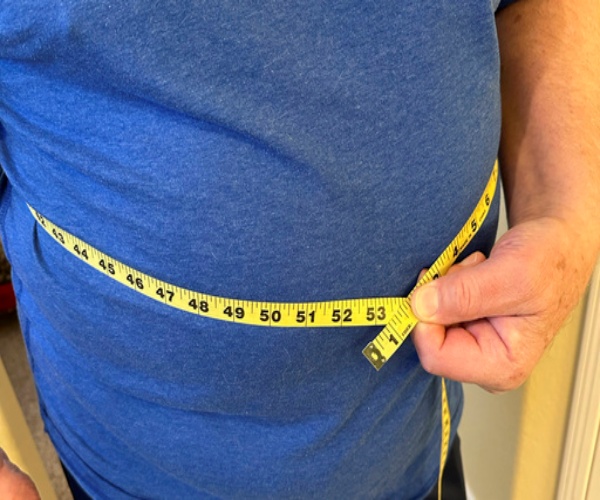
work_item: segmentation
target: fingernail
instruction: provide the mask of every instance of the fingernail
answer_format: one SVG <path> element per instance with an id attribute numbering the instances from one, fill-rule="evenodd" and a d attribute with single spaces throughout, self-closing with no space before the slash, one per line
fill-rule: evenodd
<path id="1" fill-rule="evenodd" d="M 420 287 L 415 293 L 412 305 L 414 313 L 422 320 L 426 321 L 432 319 L 437 312 L 439 303 L 437 287 L 434 283 Z"/>
<path id="2" fill-rule="evenodd" d="M 476 253 L 472 253 L 474 254 L 471 254 L 463 260 L 460 264 L 460 265 L 467 266 L 473 265 L 477 263 L 480 259 L 480 254 Z"/>

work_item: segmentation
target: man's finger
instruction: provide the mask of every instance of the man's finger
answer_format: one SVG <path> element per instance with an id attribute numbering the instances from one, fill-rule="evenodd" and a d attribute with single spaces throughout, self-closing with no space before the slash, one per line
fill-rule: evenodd
<path id="1" fill-rule="evenodd" d="M 440 325 L 421 323 L 413 330 L 412 338 L 420 360 L 425 370 L 430 373 L 467 383 L 474 383 L 491 392 L 501 392 L 516 388 L 524 381 L 523 372 L 511 362 L 509 350 L 492 323 L 486 320 L 477 320 L 464 325 L 447 327 Z"/>
<path id="2" fill-rule="evenodd" d="M 507 310 L 517 315 L 531 296 L 532 291 L 528 280 L 524 279 L 526 264 L 516 261 L 510 256 L 502 256 L 489 259 L 470 266 L 454 266 L 453 272 L 415 290 L 411 302 L 413 312 L 421 321 L 446 325 L 488 317 L 507 314 Z"/>

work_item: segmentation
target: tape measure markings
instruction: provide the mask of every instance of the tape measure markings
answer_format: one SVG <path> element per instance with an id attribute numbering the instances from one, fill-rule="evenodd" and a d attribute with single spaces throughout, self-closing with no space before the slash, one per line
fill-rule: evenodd
<path id="1" fill-rule="evenodd" d="M 451 433 L 451 416 L 447 394 L 446 383 L 444 378 L 441 378 L 441 429 L 440 458 L 440 467 L 438 477 L 438 500 L 442 500 L 442 483 L 444 467 L 445 466 L 449 449 L 449 445 Z"/>
<path id="2" fill-rule="evenodd" d="M 71 253 L 105 275 L 149 298 L 181 310 L 218 320 L 254 325 L 285 327 L 325 327 L 384 326 L 381 332 L 362 351 L 372 366 L 379 370 L 399 348 L 419 321 L 411 310 L 410 301 L 415 289 L 447 273 L 450 268 L 478 231 L 487 215 L 496 189 L 498 174 L 498 163 L 496 162 L 484 192 L 468 220 L 455 237 L 417 283 L 407 297 L 385 297 L 297 303 L 283 302 L 252 301 L 204 294 L 174 285 L 141 272 L 111 257 L 61 228 L 28 205 L 29 209 L 46 232 Z M 442 498 L 442 473 L 448 454 L 451 431 L 451 420 L 445 380 L 441 378 L 441 422 L 440 465 L 438 481 L 438 499 Z"/>
<path id="3" fill-rule="evenodd" d="M 407 300 L 401 297 L 379 297 L 309 302 L 276 302 L 256 301 L 222 297 L 198 292 L 172 284 L 142 272 L 104 253 L 68 232 L 31 207 L 29 207 L 34 216 L 50 236 L 68 251 L 101 273 L 147 297 L 184 311 L 219 320 L 253 325 L 302 328 L 313 327 L 384 326 L 392 315 L 393 311 Z"/>
<path id="4" fill-rule="evenodd" d="M 323 327 L 384 326 L 379 335 L 363 349 L 363 354 L 378 371 L 396 351 L 408 336 L 418 321 L 412 312 L 410 302 L 414 289 L 446 273 L 479 229 L 487 215 L 495 192 L 498 174 L 498 166 L 496 162 L 486 187 L 470 217 L 453 240 L 431 266 L 407 297 L 379 297 L 310 302 L 278 302 L 256 301 L 222 297 L 198 292 L 177 286 L 144 273 L 104 253 L 60 227 L 29 205 L 31 212 L 50 236 L 76 257 L 107 276 L 147 297 L 183 311 L 218 320 L 253 325 L 290 328 Z"/>
<path id="5" fill-rule="evenodd" d="M 445 275 L 461 253 L 468 245 L 481 226 L 489 211 L 496 189 L 498 174 L 498 163 L 496 162 L 485 189 L 476 206 L 467 221 L 452 241 L 435 261 L 409 294 L 405 301 L 401 303 L 391 319 L 374 340 L 363 349 L 363 354 L 378 371 L 385 364 L 401 345 L 418 322 L 411 309 L 410 302 L 415 289 L 441 276 Z"/>

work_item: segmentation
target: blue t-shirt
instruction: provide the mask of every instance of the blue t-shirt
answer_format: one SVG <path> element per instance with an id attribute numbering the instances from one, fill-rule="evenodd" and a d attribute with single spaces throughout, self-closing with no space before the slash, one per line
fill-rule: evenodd
<path id="1" fill-rule="evenodd" d="M 20 318 L 47 429 L 65 465 L 94 498 L 420 498 L 434 486 L 439 465 L 440 381 L 423 371 L 409 339 L 379 373 L 374 370 L 360 352 L 379 332 L 371 327 L 290 330 L 223 323 L 171 309 L 113 281 L 69 255 L 35 224 L 26 202 L 75 235 L 128 265 L 176 285 L 211 294 L 253 300 L 302 302 L 361 297 L 405 295 L 462 226 L 482 193 L 497 154 L 500 120 L 499 63 L 493 0 L 348 2 L 131 1 L 122 3 L 73 0 L 0 1 L 0 162 L 4 170 L 0 217 L 4 244 L 12 264 Z M 497 204 L 470 249 L 489 250 L 495 234 Z M 463 401 L 459 384 L 448 384 L 455 433 Z"/>

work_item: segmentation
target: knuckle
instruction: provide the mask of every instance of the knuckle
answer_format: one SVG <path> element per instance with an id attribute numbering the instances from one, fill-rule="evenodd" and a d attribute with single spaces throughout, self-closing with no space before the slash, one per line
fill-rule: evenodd
<path id="1" fill-rule="evenodd" d="M 481 303 L 480 295 L 477 290 L 478 290 L 477 283 L 471 280 L 462 279 L 457 281 L 453 291 L 454 297 L 454 302 L 456 305 L 456 311 L 458 314 L 466 319 L 471 318 L 474 313 L 479 310 Z"/>
<path id="2" fill-rule="evenodd" d="M 502 392 L 506 392 L 514 390 L 520 387 L 526 380 L 526 376 L 521 373 L 515 373 L 508 377 L 508 378 L 502 386 Z"/>
<path id="3" fill-rule="evenodd" d="M 514 390 L 521 386 L 526 380 L 529 374 L 529 371 L 523 362 L 517 361 L 519 362 L 512 363 L 508 370 L 505 373 L 504 379 L 501 385 L 502 391 L 509 391 Z"/>
<path id="4" fill-rule="evenodd" d="M 518 388 L 523 384 L 524 380 L 517 376 L 510 376 L 490 384 L 482 384 L 482 387 L 487 391 L 495 395 L 502 394 L 514 390 Z"/>
<path id="5" fill-rule="evenodd" d="M 429 353 L 421 353 L 420 356 L 420 361 L 423 368 L 428 374 L 436 375 L 437 361 L 433 355 Z"/>

